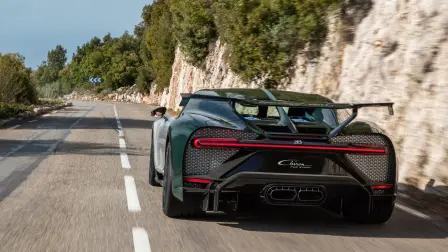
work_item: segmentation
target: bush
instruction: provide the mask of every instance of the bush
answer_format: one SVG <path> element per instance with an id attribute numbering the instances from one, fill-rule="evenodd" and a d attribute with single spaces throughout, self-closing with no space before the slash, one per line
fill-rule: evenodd
<path id="1" fill-rule="evenodd" d="M 141 66 L 139 69 L 139 74 L 136 80 L 136 83 L 137 91 L 143 93 L 147 94 L 150 93 L 151 88 L 151 84 L 155 79 L 155 73 L 152 67 L 146 66 Z"/>
<path id="2" fill-rule="evenodd" d="M 31 109 L 31 107 L 23 104 L 9 103 L 4 103 L 0 102 L 0 119 L 5 119 L 16 116 L 18 114 L 26 111 L 30 111 Z"/>
<path id="3" fill-rule="evenodd" d="M 62 84 L 58 81 L 55 82 L 50 84 L 47 84 L 40 86 L 37 87 L 39 97 L 44 98 L 57 98 L 62 96 L 63 94 Z"/>
<path id="4" fill-rule="evenodd" d="M 39 99 L 38 103 L 37 104 L 41 106 L 49 107 L 51 106 L 60 105 L 64 104 L 64 101 L 60 99 L 50 99 L 42 98 L 44 99 Z"/>
<path id="5" fill-rule="evenodd" d="M 208 46 L 211 40 L 215 39 L 217 34 L 213 18 L 211 6 L 211 2 L 207 0 L 177 0 L 172 2 L 170 7 L 173 17 L 173 33 L 179 44 L 182 51 L 186 56 L 189 62 L 197 66 L 202 63 L 208 54 Z"/>
<path id="6" fill-rule="evenodd" d="M 276 83 L 289 76 L 288 70 L 294 64 L 294 60 L 298 50 L 302 48 L 308 43 L 320 43 L 324 40 L 327 30 L 326 17 L 328 8 L 333 4 L 340 2 L 339 0 L 218 0 L 214 6 L 216 24 L 224 42 L 228 43 L 230 48 L 228 57 L 231 69 L 242 77 L 244 81 L 256 80 L 263 76 Z"/>
<path id="7" fill-rule="evenodd" d="M 24 57 L 19 54 L 0 54 L 0 102 L 11 103 L 24 103 L 29 104 L 37 102 L 37 94 L 35 88 L 30 78 L 31 70 L 26 68 L 24 62 Z"/>

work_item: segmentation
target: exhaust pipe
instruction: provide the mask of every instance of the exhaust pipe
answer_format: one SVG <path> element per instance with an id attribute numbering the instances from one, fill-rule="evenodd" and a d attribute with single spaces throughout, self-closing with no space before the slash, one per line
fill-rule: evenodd
<path id="1" fill-rule="evenodd" d="M 279 203 L 287 201 L 294 201 L 297 196 L 297 193 L 294 187 L 284 186 L 273 186 L 266 190 L 265 198 L 269 201 L 275 203 Z"/>
<path id="2" fill-rule="evenodd" d="M 301 188 L 301 189 L 298 193 L 298 199 L 303 202 L 317 202 L 321 201 L 324 197 L 324 195 L 320 188 Z"/>
<path id="3" fill-rule="evenodd" d="M 320 205 L 324 201 L 325 197 L 325 188 L 321 186 L 305 186 L 283 185 L 267 185 L 262 192 L 261 197 L 268 203 L 274 205 Z"/>

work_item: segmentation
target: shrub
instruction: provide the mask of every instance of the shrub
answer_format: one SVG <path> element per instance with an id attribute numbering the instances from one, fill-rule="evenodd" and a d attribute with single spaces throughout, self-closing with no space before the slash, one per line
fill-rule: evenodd
<path id="1" fill-rule="evenodd" d="M 30 75 L 31 71 L 25 67 L 24 61 L 24 57 L 19 54 L 0 54 L 0 102 L 13 103 L 24 103 L 29 104 L 37 102 L 37 95 L 35 87 L 31 81 Z"/>
<path id="2" fill-rule="evenodd" d="M 265 76 L 272 82 L 277 83 L 289 76 L 288 70 L 294 64 L 294 60 L 298 50 L 302 48 L 308 43 L 319 43 L 324 40 L 327 30 L 326 17 L 328 8 L 341 0 L 217 0 L 214 6 L 216 24 L 224 42 L 229 43 L 229 64 L 232 70 L 241 76 L 244 81 L 255 80 Z"/>
<path id="3" fill-rule="evenodd" d="M 190 63 L 194 65 L 198 65 L 202 63 L 208 54 L 208 46 L 211 40 L 213 40 L 216 36 L 216 29 L 213 18 L 211 6 L 211 2 L 207 0 L 177 0 L 172 2 L 170 8 L 173 18 L 173 33 L 182 51 L 185 55 Z"/>
<path id="4" fill-rule="evenodd" d="M 63 91 L 61 82 L 60 81 L 56 81 L 56 82 L 39 86 L 37 88 L 39 96 L 39 97 L 44 98 L 57 98 L 63 95 Z"/>
<path id="5" fill-rule="evenodd" d="M 18 114 L 26 111 L 30 111 L 31 109 L 31 107 L 23 104 L 9 103 L 4 103 L 0 102 L 0 119 L 5 119 L 16 116 Z"/>

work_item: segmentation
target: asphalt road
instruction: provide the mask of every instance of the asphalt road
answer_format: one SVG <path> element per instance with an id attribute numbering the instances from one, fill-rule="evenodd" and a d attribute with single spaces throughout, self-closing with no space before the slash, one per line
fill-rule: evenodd
<path id="1" fill-rule="evenodd" d="M 169 219 L 163 215 L 161 208 L 161 188 L 148 185 L 148 171 L 151 128 L 150 106 L 134 104 L 74 102 L 74 106 L 48 115 L 30 120 L 13 122 L 0 130 L 0 251 L 153 251 L 157 252 L 174 251 L 341 251 L 448 251 L 447 232 L 426 216 L 403 205 L 396 209 L 392 219 L 384 226 L 365 226 L 345 222 L 336 217 L 320 211 L 302 211 L 287 215 L 238 218 L 222 215 L 210 216 L 206 219 L 192 220 Z"/>

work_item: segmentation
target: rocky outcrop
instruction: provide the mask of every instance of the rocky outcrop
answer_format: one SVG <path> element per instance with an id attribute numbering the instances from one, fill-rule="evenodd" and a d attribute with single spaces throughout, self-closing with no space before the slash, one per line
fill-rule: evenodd
<path id="1" fill-rule="evenodd" d="M 363 109 L 358 117 L 376 122 L 392 137 L 398 149 L 400 165 L 400 181 L 431 192 L 440 193 L 447 191 L 448 184 L 448 79 L 448 3 L 444 0 L 375 0 L 346 0 L 344 11 L 329 18 L 329 32 L 326 42 L 318 50 L 320 54 L 316 56 L 316 48 L 307 48 L 299 53 L 291 81 L 280 86 L 279 89 L 322 94 L 340 102 L 376 102 L 391 101 L 395 102 L 395 116 L 390 117 L 380 110 L 372 109 Z M 204 68 L 198 68 L 188 64 L 180 51 L 176 51 L 170 88 L 160 95 L 152 94 L 152 99 L 162 105 L 176 110 L 181 98 L 180 93 L 196 91 L 205 88 L 257 87 L 257 83 L 243 83 L 228 67 L 225 60 L 225 46 L 219 40 L 210 46 L 210 54 L 206 60 Z"/>

